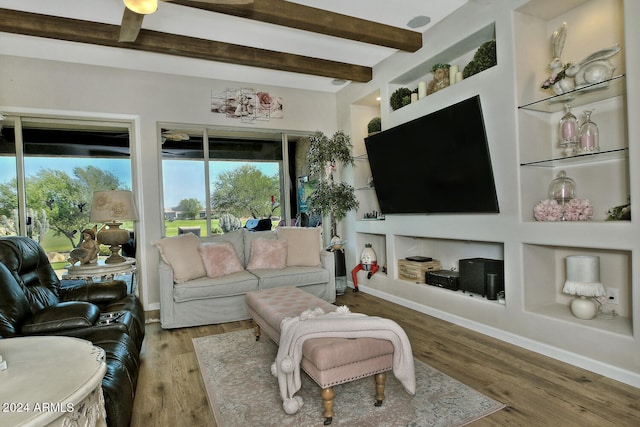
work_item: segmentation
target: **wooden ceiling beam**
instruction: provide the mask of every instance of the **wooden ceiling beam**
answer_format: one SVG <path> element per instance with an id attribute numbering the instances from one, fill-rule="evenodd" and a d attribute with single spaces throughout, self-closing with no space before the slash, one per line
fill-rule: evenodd
<path id="1" fill-rule="evenodd" d="M 220 42 L 148 30 L 142 29 L 135 42 L 127 43 L 118 43 L 120 26 L 32 13 L 0 8 L 0 31 L 11 33 L 76 42 L 180 56 L 261 68 L 292 72 L 359 82 L 369 82 L 372 78 L 372 69 L 368 67 L 292 54 Z"/>
<path id="2" fill-rule="evenodd" d="M 256 0 L 252 3 L 241 5 L 202 3 L 196 1 L 170 0 L 176 4 L 226 14 L 273 24 L 332 36 L 401 50 L 413 53 L 422 47 L 422 33 L 392 26 L 302 5 L 284 0 Z"/>

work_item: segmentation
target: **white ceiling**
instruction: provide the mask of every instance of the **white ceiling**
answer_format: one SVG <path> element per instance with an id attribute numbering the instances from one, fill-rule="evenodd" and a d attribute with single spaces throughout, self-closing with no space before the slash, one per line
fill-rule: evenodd
<path id="1" fill-rule="evenodd" d="M 177 5 L 161 1 L 157 12 L 145 17 L 142 28 L 291 53 L 372 67 L 396 52 L 396 50 L 278 26 Z M 164 72 L 174 74 L 333 92 L 345 86 L 333 86 L 331 78 L 303 75 L 152 53 L 82 44 L 0 33 L 0 54 L 14 55 L 138 70 Z M 464 0 L 288 0 L 293 2 L 403 28 L 411 18 L 421 15 L 428 16 L 432 21 L 425 26 L 414 30 L 422 33 L 468 1 Z M 119 25 L 124 7 L 121 0 L 0 0 L 0 8 L 6 8 Z"/>

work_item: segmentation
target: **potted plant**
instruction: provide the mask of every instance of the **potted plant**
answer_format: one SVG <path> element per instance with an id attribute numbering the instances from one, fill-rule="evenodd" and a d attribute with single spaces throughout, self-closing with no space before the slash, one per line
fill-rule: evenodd
<path id="1" fill-rule="evenodd" d="M 390 106 L 394 111 L 407 105 L 411 102 L 410 100 L 412 91 L 406 87 L 402 87 L 395 90 L 392 94 L 390 98 Z"/>
<path id="2" fill-rule="evenodd" d="M 367 127 L 369 136 L 370 135 L 381 131 L 381 118 L 379 117 L 374 117 L 369 121 Z"/>
<path id="3" fill-rule="evenodd" d="M 354 161 L 351 151 L 351 138 L 342 131 L 337 131 L 330 139 L 320 131 L 310 137 L 310 143 L 307 155 L 309 163 L 309 176 L 318 179 L 317 187 L 308 197 L 307 202 L 311 211 L 330 217 L 330 233 L 333 238 L 337 233 L 337 222 L 345 217 L 348 212 L 357 208 L 359 204 L 355 196 L 354 189 L 351 185 L 343 182 L 336 182 L 334 175 L 336 164 L 340 163 L 344 166 L 352 166 Z"/>

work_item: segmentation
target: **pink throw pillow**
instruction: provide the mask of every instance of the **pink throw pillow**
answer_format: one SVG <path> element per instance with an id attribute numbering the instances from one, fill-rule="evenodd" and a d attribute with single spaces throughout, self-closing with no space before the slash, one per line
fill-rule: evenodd
<path id="1" fill-rule="evenodd" d="M 286 267 L 287 255 L 287 241 L 282 239 L 265 239 L 257 238 L 252 241 L 250 260 L 247 266 L 247 270 L 264 269 L 282 269 Z"/>
<path id="2" fill-rule="evenodd" d="M 244 270 L 238 258 L 233 245 L 229 242 L 222 242 L 218 243 L 201 243 L 198 248 L 207 276 L 211 278 L 215 278 Z"/>

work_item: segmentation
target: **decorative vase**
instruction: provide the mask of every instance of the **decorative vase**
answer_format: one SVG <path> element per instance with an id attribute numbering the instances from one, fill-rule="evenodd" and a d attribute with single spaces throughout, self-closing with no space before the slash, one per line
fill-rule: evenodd
<path id="1" fill-rule="evenodd" d="M 584 111 L 585 121 L 581 124 L 579 133 L 580 137 L 580 152 L 586 153 L 599 151 L 599 131 L 597 125 L 591 121 L 590 117 L 593 110 L 588 110 Z"/>
<path id="2" fill-rule="evenodd" d="M 571 113 L 571 104 L 565 104 L 565 113 L 559 123 L 559 146 L 564 149 L 565 156 L 570 156 L 575 154 L 575 148 L 578 142 L 578 122 L 576 117 Z"/>
<path id="3" fill-rule="evenodd" d="M 558 173 L 557 177 L 551 182 L 548 191 L 549 199 L 555 200 L 562 208 L 563 212 L 561 220 L 566 220 L 564 209 L 566 203 L 567 203 L 576 196 L 576 184 L 571 178 L 567 177 L 566 172 L 563 170 Z"/>

